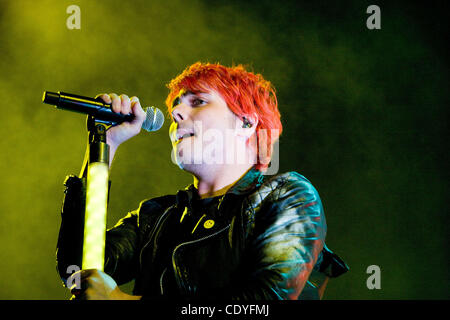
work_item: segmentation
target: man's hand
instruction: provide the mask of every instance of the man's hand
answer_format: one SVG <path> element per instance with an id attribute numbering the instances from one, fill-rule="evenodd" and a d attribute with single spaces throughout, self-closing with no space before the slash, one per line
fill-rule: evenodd
<path id="1" fill-rule="evenodd" d="M 143 110 L 141 106 L 138 98 L 134 96 L 131 98 L 124 94 L 119 96 L 114 93 L 109 94 L 101 94 L 96 96 L 100 98 L 106 103 L 111 105 L 112 111 L 126 115 L 129 114 L 133 114 L 136 118 L 131 122 L 124 122 L 107 130 L 106 139 L 107 144 L 110 146 L 110 160 L 112 160 L 115 152 L 119 145 L 129 139 L 136 135 L 140 132 L 142 125 L 146 118 L 146 114 Z"/>
<path id="2" fill-rule="evenodd" d="M 81 300 L 136 300 L 141 298 L 138 296 L 131 296 L 121 291 L 114 280 L 108 274 L 96 269 L 89 269 L 85 270 L 81 270 L 73 274 L 72 277 L 80 276 L 81 282 L 81 288 L 76 288 L 75 284 L 71 289 L 71 293 L 73 294 L 72 299 Z"/>

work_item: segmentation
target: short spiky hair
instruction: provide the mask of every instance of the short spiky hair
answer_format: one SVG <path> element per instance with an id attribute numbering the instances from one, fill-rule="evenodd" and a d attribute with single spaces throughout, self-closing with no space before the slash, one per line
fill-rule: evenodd
<path id="1" fill-rule="evenodd" d="M 167 85 L 170 91 L 166 100 L 166 104 L 171 115 L 172 111 L 172 103 L 182 89 L 196 93 L 213 90 L 219 93 L 227 104 L 230 110 L 240 118 L 251 116 L 256 114 L 258 118 L 258 124 L 256 129 L 257 137 L 259 142 L 265 141 L 266 154 L 270 160 L 272 153 L 272 146 L 278 138 L 282 131 L 282 127 L 275 90 L 271 83 L 264 79 L 262 75 L 246 71 L 242 65 L 228 67 L 218 64 L 205 63 L 197 62 L 188 67 Z M 263 164 L 258 159 L 258 163 L 254 167 L 260 170 L 267 168 L 267 163 Z M 275 129 L 276 135 L 271 134 L 267 134 L 267 130 Z M 260 154 L 260 145 L 258 142 L 258 154 Z M 265 136 L 261 137 L 263 131 Z"/>

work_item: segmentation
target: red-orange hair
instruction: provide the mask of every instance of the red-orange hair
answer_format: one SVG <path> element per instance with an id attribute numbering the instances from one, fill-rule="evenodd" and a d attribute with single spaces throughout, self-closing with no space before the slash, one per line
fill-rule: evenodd
<path id="1" fill-rule="evenodd" d="M 264 79 L 262 75 L 246 71 L 242 65 L 227 67 L 217 64 L 205 63 L 197 62 L 188 67 L 179 75 L 170 81 L 167 86 L 170 91 L 167 97 L 166 102 L 170 116 L 172 113 L 172 103 L 182 89 L 195 93 L 213 90 L 220 94 L 227 104 L 230 110 L 239 117 L 253 117 L 256 113 L 258 122 L 256 129 L 257 138 L 259 142 L 265 141 L 266 155 L 270 159 L 272 155 L 272 146 L 278 138 L 282 131 L 282 127 L 275 90 L 271 83 Z M 261 163 L 258 157 L 258 162 L 254 167 L 259 170 L 267 168 L 267 163 Z M 275 129 L 271 134 L 267 134 L 270 129 Z M 257 142 L 258 154 L 261 146 Z"/>

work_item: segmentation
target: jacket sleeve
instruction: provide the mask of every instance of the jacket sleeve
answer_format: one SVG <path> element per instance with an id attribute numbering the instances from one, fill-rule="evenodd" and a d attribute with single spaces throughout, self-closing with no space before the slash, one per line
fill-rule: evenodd
<path id="1" fill-rule="evenodd" d="M 61 224 L 58 238 L 56 254 L 57 270 L 64 285 L 67 285 L 66 281 L 75 270 L 71 265 L 81 270 L 82 262 L 84 228 L 84 217 L 86 193 L 86 179 L 74 176 L 68 176 L 65 181 L 65 194 L 61 216 Z M 136 253 L 139 240 L 138 221 L 138 210 L 129 213 L 112 228 L 106 232 L 105 257 L 105 266 L 104 271 L 110 275 L 120 284 L 130 281 L 135 275 L 135 271 L 137 267 Z"/>
<path id="2" fill-rule="evenodd" d="M 75 176 L 68 176 L 64 182 L 65 188 L 65 194 L 61 214 L 61 222 L 57 244 L 56 255 L 56 265 L 58 273 L 65 286 L 68 278 L 77 268 L 81 270 L 82 250 L 84 223 L 85 195 L 85 179 L 81 179 Z"/>
<path id="3" fill-rule="evenodd" d="M 301 293 L 306 284 L 320 253 L 324 246 L 326 231 L 326 223 L 321 201 L 317 191 L 307 179 L 292 171 L 285 176 L 283 180 L 260 205 L 262 206 L 256 216 L 253 231 L 247 244 L 245 269 L 246 279 L 240 279 L 240 284 L 234 283 L 230 293 L 232 299 L 243 300 L 299 299 Z"/>
<path id="4" fill-rule="evenodd" d="M 139 264 L 138 256 L 141 239 L 138 221 L 139 209 L 138 209 L 129 213 L 123 218 L 112 228 L 108 230 L 106 234 L 105 255 L 105 272 L 109 274 L 117 283 L 119 285 L 126 283 L 134 279 L 138 270 Z"/>

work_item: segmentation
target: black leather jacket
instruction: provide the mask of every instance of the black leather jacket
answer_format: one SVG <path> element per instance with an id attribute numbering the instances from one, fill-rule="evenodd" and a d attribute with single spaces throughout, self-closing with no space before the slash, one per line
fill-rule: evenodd
<path id="1" fill-rule="evenodd" d="M 134 294 L 149 298 L 160 298 L 165 291 L 163 278 L 169 273 L 173 273 L 180 298 L 259 300 L 276 299 L 318 299 L 320 287 L 327 278 L 336 277 L 348 270 L 348 266 L 325 246 L 326 223 L 320 198 L 316 190 L 306 178 L 295 172 L 291 172 L 274 176 L 266 176 L 255 170 L 251 170 L 222 197 L 217 210 L 223 218 L 210 229 L 203 229 L 200 237 L 177 245 L 171 255 L 171 269 L 158 258 L 165 249 L 163 239 L 167 239 L 175 224 L 179 222 L 196 190 L 192 185 L 174 195 L 163 196 L 141 202 L 140 207 L 119 221 L 116 226 L 107 231 L 105 259 L 105 271 L 120 284 L 135 280 Z M 78 244 L 82 230 L 81 213 L 84 208 L 84 180 L 71 176 L 66 182 L 66 191 L 57 254 L 57 265 L 60 276 L 64 280 L 68 277 L 67 266 L 72 264 L 81 265 L 80 260 L 82 249 Z"/>

